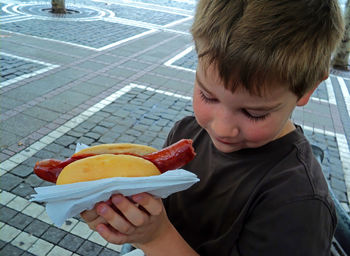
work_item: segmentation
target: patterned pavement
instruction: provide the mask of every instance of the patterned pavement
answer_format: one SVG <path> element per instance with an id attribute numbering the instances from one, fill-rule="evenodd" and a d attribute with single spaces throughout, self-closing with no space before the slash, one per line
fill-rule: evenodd
<path id="1" fill-rule="evenodd" d="M 0 118 L 0 255 L 118 255 L 121 246 L 109 244 L 102 240 L 97 233 L 91 232 L 79 217 L 70 219 L 61 227 L 55 227 L 46 214 L 44 205 L 28 201 L 36 186 L 51 185 L 39 179 L 31 172 L 36 161 L 46 158 L 63 159 L 71 155 L 77 142 L 82 142 L 90 145 L 115 142 L 135 142 L 160 148 L 169 130 L 176 120 L 192 113 L 191 94 L 197 60 L 188 30 L 192 21 L 195 1 L 156 1 L 149 0 L 117 1 L 66 1 L 68 8 L 75 11 L 68 14 L 59 16 L 48 13 L 48 3 L 35 1 L 10 1 L 0 0 L 1 13 L 0 94 L 1 113 Z M 334 192 L 345 210 L 349 212 L 350 174 L 350 95 L 349 73 L 333 72 L 329 79 L 322 83 L 315 92 L 310 103 L 294 112 L 293 120 L 304 127 L 305 132 L 310 141 L 324 150 L 323 170 Z"/>

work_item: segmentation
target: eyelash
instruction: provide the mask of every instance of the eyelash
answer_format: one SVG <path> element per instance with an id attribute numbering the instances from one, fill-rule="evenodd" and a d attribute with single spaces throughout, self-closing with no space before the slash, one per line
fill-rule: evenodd
<path id="1" fill-rule="evenodd" d="M 215 103 L 216 101 L 216 99 L 214 99 L 206 97 L 202 91 L 200 91 L 200 96 L 202 100 L 206 103 Z"/>
<path id="2" fill-rule="evenodd" d="M 244 109 L 242 109 L 242 113 L 248 118 L 252 121 L 256 122 L 259 121 L 265 120 L 269 115 L 270 114 L 265 114 L 261 116 L 252 116 L 249 112 Z M 202 100 L 206 103 L 211 104 L 217 102 L 217 100 L 206 97 L 202 91 L 200 91 L 200 96 Z"/>
<path id="3" fill-rule="evenodd" d="M 265 120 L 269 115 L 270 114 L 265 114 L 261 116 L 253 116 L 248 112 L 244 109 L 242 111 L 244 115 L 250 119 L 251 120 L 256 122 L 259 121 Z"/>

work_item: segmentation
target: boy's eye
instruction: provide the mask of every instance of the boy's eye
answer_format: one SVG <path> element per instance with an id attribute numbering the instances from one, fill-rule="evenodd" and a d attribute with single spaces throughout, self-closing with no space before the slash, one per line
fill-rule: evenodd
<path id="1" fill-rule="evenodd" d="M 269 115 L 269 113 L 268 113 L 261 115 L 256 115 L 249 113 L 246 109 L 242 109 L 243 114 L 251 120 L 254 121 L 260 121 L 266 119 Z"/>
<path id="2" fill-rule="evenodd" d="M 206 96 L 202 91 L 198 92 L 200 93 L 200 96 L 203 101 L 207 103 L 213 103 L 217 102 L 217 99 Z"/>

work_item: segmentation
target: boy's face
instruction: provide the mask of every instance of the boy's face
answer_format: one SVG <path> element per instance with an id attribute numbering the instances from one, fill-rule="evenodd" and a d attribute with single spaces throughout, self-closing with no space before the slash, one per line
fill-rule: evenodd
<path id="1" fill-rule="evenodd" d="M 259 147 L 285 135 L 295 129 L 289 118 L 298 102 L 298 97 L 283 86 L 270 86 L 274 90 L 269 90 L 261 97 L 249 94 L 244 88 L 238 89 L 233 93 L 225 89 L 223 83 L 219 77 L 214 64 L 209 65 L 205 73 L 201 60 L 199 61 L 196 76 L 193 99 L 193 107 L 197 122 L 207 131 L 216 148 L 221 152 L 228 153 L 240 150 L 246 148 L 254 148 Z"/>

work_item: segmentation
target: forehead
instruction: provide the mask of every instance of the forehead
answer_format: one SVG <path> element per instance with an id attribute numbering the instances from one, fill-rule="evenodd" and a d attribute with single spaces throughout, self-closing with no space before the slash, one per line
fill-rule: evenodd
<path id="1" fill-rule="evenodd" d="M 199 58 L 198 63 L 196 75 L 196 79 L 200 81 L 204 86 L 209 86 L 213 89 L 219 89 L 216 87 L 222 87 L 232 93 L 241 92 L 246 92 L 254 97 L 267 97 L 277 91 L 281 92 L 284 91 L 289 91 L 288 86 L 284 83 L 280 82 L 275 79 L 268 79 L 262 80 L 258 77 L 251 79 L 252 83 L 250 84 L 245 84 L 241 82 L 240 72 L 232 70 L 232 74 L 229 81 L 224 81 L 221 76 L 217 65 L 214 61 L 210 63 L 206 58 Z"/>

